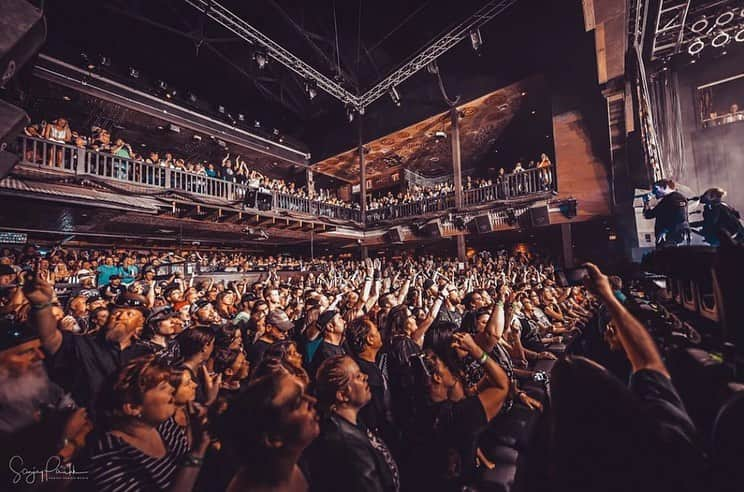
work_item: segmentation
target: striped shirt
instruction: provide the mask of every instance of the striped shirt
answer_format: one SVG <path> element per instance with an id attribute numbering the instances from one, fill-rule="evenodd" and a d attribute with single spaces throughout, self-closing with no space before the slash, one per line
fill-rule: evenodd
<path id="1" fill-rule="evenodd" d="M 189 445 L 184 432 L 171 417 L 157 427 L 168 452 L 161 458 L 150 457 L 116 436 L 109 433 L 103 434 L 92 447 L 85 468 L 88 474 L 90 488 L 98 492 L 151 491 L 167 490 L 172 484 L 180 459 L 189 452 Z"/>

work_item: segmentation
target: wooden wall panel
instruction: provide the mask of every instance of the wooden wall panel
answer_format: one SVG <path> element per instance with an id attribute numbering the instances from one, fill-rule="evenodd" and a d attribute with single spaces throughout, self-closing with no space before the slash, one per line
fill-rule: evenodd
<path id="1" fill-rule="evenodd" d="M 611 215 L 609 182 L 605 165 L 593 151 L 587 124 L 580 112 L 575 110 L 553 116 L 553 129 L 555 145 L 559 193 L 558 198 L 566 198 L 573 197 L 577 199 L 577 217 L 570 221 L 589 220 L 598 217 Z M 551 214 L 551 223 L 569 222 L 559 214 Z"/>

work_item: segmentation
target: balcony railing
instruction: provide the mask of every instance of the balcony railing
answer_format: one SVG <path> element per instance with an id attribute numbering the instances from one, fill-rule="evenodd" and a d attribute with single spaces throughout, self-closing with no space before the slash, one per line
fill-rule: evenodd
<path id="1" fill-rule="evenodd" d="M 245 201 L 249 189 L 247 185 L 179 169 L 148 163 L 38 138 L 23 136 L 18 139 L 23 164 L 78 175 L 94 176 L 133 185 L 175 190 L 235 202 Z M 500 200 L 507 200 L 552 191 L 554 182 L 552 168 L 527 170 L 505 175 L 494 185 L 463 191 L 463 205 L 467 207 Z M 280 210 L 361 223 L 361 211 L 357 208 L 347 207 L 274 191 L 264 191 L 263 195 L 267 196 L 266 208 Z M 449 209 L 455 206 L 454 192 L 412 202 L 367 210 L 366 224 L 371 225 L 401 218 L 424 215 Z M 251 207 L 264 208 L 254 202 Z"/>
<path id="2" fill-rule="evenodd" d="M 502 176 L 497 183 L 490 186 L 476 188 L 463 191 L 463 206 L 468 207 L 496 201 L 512 199 L 545 193 L 554 189 L 552 168 L 543 168 L 539 169 L 531 169 Z M 373 209 L 367 211 L 367 225 L 410 216 L 423 215 L 433 212 L 443 211 L 455 206 L 455 194 L 451 192 L 439 196 L 402 204 L 394 205 Z"/>

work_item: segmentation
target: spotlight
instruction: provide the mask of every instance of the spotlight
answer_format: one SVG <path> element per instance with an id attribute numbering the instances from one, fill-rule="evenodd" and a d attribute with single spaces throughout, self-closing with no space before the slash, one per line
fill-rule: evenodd
<path id="1" fill-rule="evenodd" d="M 699 53 L 704 49 L 705 45 L 703 41 L 699 38 L 693 42 L 689 45 L 688 49 L 688 53 L 693 56 L 698 54 Z"/>
<path id="2" fill-rule="evenodd" d="M 401 106 L 401 100 L 400 95 L 396 87 L 392 87 L 388 92 L 394 104 L 399 107 Z"/>
<path id="3" fill-rule="evenodd" d="M 245 121 L 245 115 L 241 113 L 239 113 L 238 116 L 238 121 L 243 122 Z"/>
<path id="4" fill-rule="evenodd" d="M 742 28 L 742 29 L 738 31 L 734 37 L 734 39 L 738 42 L 744 42 L 744 28 Z M 744 8 L 742 11 L 744 12 Z"/>
<path id="5" fill-rule="evenodd" d="M 218 108 L 218 112 L 222 114 L 225 114 L 226 110 L 224 106 L 223 105 L 219 105 Z"/>
<path id="6" fill-rule="evenodd" d="M 284 142 L 284 138 L 283 136 L 279 136 L 278 141 L 279 143 L 283 143 Z"/>
<path id="7" fill-rule="evenodd" d="M 139 70 L 133 67 L 130 67 L 129 70 L 129 76 L 135 79 L 139 79 L 140 75 L 140 74 Z"/>
<path id="8" fill-rule="evenodd" d="M 713 38 L 712 43 L 711 41 L 712 46 L 717 48 L 725 46 L 730 40 L 730 35 L 725 32 L 721 32 Z"/>
<path id="9" fill-rule="evenodd" d="M 106 67 L 110 67 L 111 65 L 111 58 L 103 55 L 100 58 L 100 65 Z"/>
<path id="10" fill-rule="evenodd" d="M 426 65 L 426 69 L 429 74 L 434 75 L 438 74 L 439 70 L 435 59 L 434 61 L 433 61 Z"/>
<path id="11" fill-rule="evenodd" d="M 272 135 L 278 136 L 280 135 L 280 131 L 276 128 L 274 128 L 272 133 L 274 134 Z"/>
<path id="12" fill-rule="evenodd" d="M 354 111 L 352 107 L 351 106 L 347 106 L 346 108 L 347 118 L 349 123 L 352 123 L 354 119 Z"/>
<path id="13" fill-rule="evenodd" d="M 728 11 L 719 15 L 716 19 L 716 25 L 720 27 L 724 26 L 730 22 L 734 19 L 735 15 L 733 11 Z"/>
<path id="14" fill-rule="evenodd" d="M 316 83 L 312 80 L 306 80 L 305 83 L 305 90 L 307 94 L 309 99 L 312 100 L 317 96 L 317 87 Z"/>
<path id="15" fill-rule="evenodd" d="M 256 63 L 257 64 L 259 69 L 263 69 L 265 67 L 269 60 L 268 61 L 268 56 L 262 51 L 258 51 L 254 52 L 253 58 Z"/>
<path id="16" fill-rule="evenodd" d="M 159 80 L 158 83 L 158 88 L 160 88 L 162 90 L 166 90 L 167 88 L 167 84 L 165 81 L 161 80 Z"/>
<path id="17" fill-rule="evenodd" d="M 188 100 L 192 103 L 196 103 L 197 101 L 197 96 L 193 93 L 189 93 L 188 96 Z"/>
<path id="18" fill-rule="evenodd" d="M 65 95 L 63 96 L 63 100 L 68 102 L 72 100 L 71 99 L 69 96 Z"/>
<path id="19" fill-rule="evenodd" d="M 703 33 L 708 27 L 709 23 L 707 19 L 706 18 L 702 18 L 692 24 L 690 28 L 692 32 L 696 33 L 697 34 Z"/>
<path id="20" fill-rule="evenodd" d="M 261 126 L 261 124 L 259 120 L 255 120 L 254 123 L 254 127 L 256 128 L 260 128 Z"/>
<path id="21" fill-rule="evenodd" d="M 483 44 L 481 34 L 479 28 L 475 28 L 470 30 L 469 34 L 471 42 L 472 47 L 474 51 L 478 52 Z"/>

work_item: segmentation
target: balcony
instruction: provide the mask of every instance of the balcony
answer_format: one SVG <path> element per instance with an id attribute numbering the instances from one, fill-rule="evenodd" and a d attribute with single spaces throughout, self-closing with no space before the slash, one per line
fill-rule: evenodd
<path id="1" fill-rule="evenodd" d="M 347 221 L 362 226 L 361 211 L 357 208 L 331 204 L 321 201 L 275 191 L 251 188 L 247 185 L 183 170 L 134 160 L 38 138 L 23 136 L 18 140 L 18 151 L 21 157 L 21 166 L 66 175 L 96 178 L 115 184 L 121 184 L 124 191 L 133 193 L 163 190 L 203 197 L 232 204 L 243 203 L 247 209 L 274 210 L 292 214 Z M 505 202 L 537 200 L 551 193 L 554 181 L 551 169 L 531 169 L 522 172 L 504 175 L 496 184 L 463 191 L 463 208 L 476 208 L 484 205 Z M 367 210 L 366 226 L 372 227 L 407 218 L 440 213 L 455 207 L 455 193 L 447 193 L 439 196 L 409 203 Z"/>

